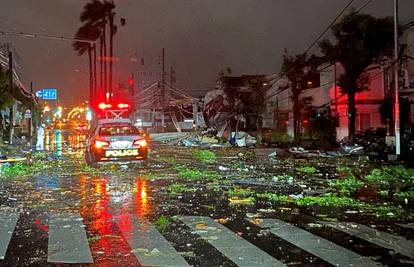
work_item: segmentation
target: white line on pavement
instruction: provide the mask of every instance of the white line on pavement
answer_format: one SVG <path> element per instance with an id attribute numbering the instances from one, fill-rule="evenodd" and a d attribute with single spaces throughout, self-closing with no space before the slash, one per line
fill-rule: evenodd
<path id="1" fill-rule="evenodd" d="M 80 214 L 68 214 L 64 215 L 50 216 L 49 227 L 48 254 L 48 262 L 71 263 L 93 263 L 93 259 L 89 247 L 84 224 Z"/>
<path id="2" fill-rule="evenodd" d="M 331 264 L 338 266 L 379 266 L 381 264 L 360 255 L 335 244 L 329 241 L 293 225 L 277 219 L 265 219 L 261 220 L 256 220 L 252 222 L 262 228 L 268 228 L 271 233 L 316 256 Z"/>
<path id="3" fill-rule="evenodd" d="M 377 230 L 364 225 L 348 222 L 339 222 L 341 223 L 333 222 L 321 222 L 320 223 L 354 236 L 362 239 L 382 247 L 393 250 L 401 254 L 409 257 L 414 258 L 414 242 L 403 237 L 398 236 L 383 232 Z"/>
<path id="4" fill-rule="evenodd" d="M 184 216 L 178 218 L 209 243 L 213 246 L 225 256 L 239 266 L 287 266 L 268 254 L 234 233 L 232 231 L 208 217 L 198 216 Z"/>
<path id="5" fill-rule="evenodd" d="M 139 262 L 143 266 L 180 266 L 185 267 L 190 266 L 185 260 L 163 236 L 147 221 L 143 219 L 139 219 L 133 215 L 124 216 L 120 215 L 118 218 L 118 223 L 120 226 L 121 232 L 126 239 Z M 123 227 L 124 224 L 133 226 L 131 228 Z"/>
<path id="6" fill-rule="evenodd" d="M 0 213 L 0 260 L 4 259 L 11 238 L 17 222 L 19 217 L 19 215 L 14 213 Z"/>

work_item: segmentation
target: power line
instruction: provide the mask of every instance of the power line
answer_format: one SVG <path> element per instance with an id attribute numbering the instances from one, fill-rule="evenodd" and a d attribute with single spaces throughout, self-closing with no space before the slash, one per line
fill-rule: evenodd
<path id="1" fill-rule="evenodd" d="M 174 89 L 180 92 L 184 95 L 189 96 L 187 97 L 192 97 L 192 96 L 188 94 L 188 93 L 183 90 L 180 89 L 175 86 L 171 85 L 173 84 L 166 83 L 164 83 L 172 89 Z"/>
<path id="2" fill-rule="evenodd" d="M 367 0 L 367 2 L 360 7 L 356 12 L 357 13 L 358 13 L 372 2 L 374 0 Z"/>
<path id="3" fill-rule="evenodd" d="M 34 33 L 30 33 L 19 31 L 12 32 L 0 31 L 0 34 L 5 35 L 18 36 L 35 38 L 44 39 L 56 40 L 65 41 L 69 41 L 73 42 L 73 41 L 89 43 L 89 44 L 93 44 L 97 42 L 96 41 L 86 40 L 88 39 L 73 38 L 62 36 L 47 35 L 43 34 Z"/>
<path id="4" fill-rule="evenodd" d="M 346 10 L 354 1 L 355 0 L 350 0 L 348 3 L 340 12 L 334 19 L 325 29 L 317 38 L 308 48 L 304 53 L 305 54 L 307 54 L 313 47 L 324 35 L 333 25 L 337 20 Z"/>
<path id="5" fill-rule="evenodd" d="M 154 94 L 148 95 L 148 96 L 137 99 L 136 102 L 141 102 L 151 98 L 155 98 L 157 93 L 161 92 L 160 91 L 160 89 L 157 90 L 152 93 Z"/>
<path id="6" fill-rule="evenodd" d="M 188 99 L 193 100 L 193 97 L 192 97 L 179 89 L 167 83 L 165 83 L 170 89 L 172 91 L 183 96 L 184 97 Z"/>
<path id="7" fill-rule="evenodd" d="M 146 88 L 145 88 L 140 92 L 139 92 L 133 97 L 137 97 L 139 95 L 143 94 L 148 91 L 148 90 L 152 88 L 158 84 L 158 82 L 156 82 L 154 83 Z"/>
<path id="8" fill-rule="evenodd" d="M 389 65 L 385 68 L 372 76 L 369 77 L 370 83 L 380 75 L 384 73 L 395 65 L 401 58 L 400 56 L 398 59 L 394 61 Z M 326 103 L 316 107 L 314 108 L 320 108 L 331 104 L 337 101 L 337 100 L 345 95 L 346 95 L 346 93 L 342 93 L 337 97 L 336 98 L 331 100 Z M 332 81 L 331 81 L 323 84 L 318 87 L 312 88 L 307 90 L 311 90 L 317 88 L 326 86 L 330 84 L 333 84 L 339 80 L 337 79 Z M 278 94 L 278 92 L 267 97 L 267 100 L 264 102 L 267 102 L 269 100 L 274 96 Z M 287 96 L 289 97 L 282 98 L 281 100 L 278 99 L 278 101 L 282 101 L 289 99 L 291 97 Z"/>
<path id="9" fill-rule="evenodd" d="M 346 10 L 354 1 L 355 0 L 350 0 L 348 3 L 328 26 L 308 48 L 304 54 L 308 53 L 312 48 L 319 40 L 319 39 L 323 37 L 323 35 L 327 32 Z M 368 0 L 355 12 L 356 14 L 358 13 L 372 2 L 374 0 Z M 274 84 L 278 81 L 282 79 L 282 74 L 281 72 L 278 76 L 277 80 L 272 84 Z M 289 87 L 285 88 L 284 88 L 277 93 L 273 95 L 273 96 L 278 94 L 284 91 L 289 89 Z M 335 64 L 334 62 L 333 64 L 331 64 L 318 71 L 319 72 Z M 292 65 L 291 69 L 293 67 Z"/>
<path id="10" fill-rule="evenodd" d="M 404 31 L 414 26 L 414 21 L 412 21 L 410 22 L 405 24 L 401 26 L 401 30 Z"/>
<path id="11" fill-rule="evenodd" d="M 350 0 L 348 3 L 340 12 L 334 19 L 322 32 L 311 44 L 306 50 L 303 54 L 307 54 L 314 46 L 325 34 L 334 24 L 338 19 L 346 10 L 354 1 L 355 0 Z M 282 79 L 283 75 L 282 71 L 277 77 L 273 84 L 277 83 L 278 81 Z M 288 86 L 287 88 L 283 88 L 283 90 L 280 90 L 279 94 L 280 93 L 290 88 Z M 296 65 L 289 67 L 289 71 L 290 70 Z"/>
<path id="12" fill-rule="evenodd" d="M 372 82 L 375 78 L 384 73 L 389 69 L 395 65 L 401 58 L 398 58 L 398 59 L 394 61 L 388 66 L 382 70 L 370 77 L 369 78 L 370 82 Z M 319 108 L 330 104 L 334 102 L 341 97 L 347 94 L 345 93 L 343 93 L 336 98 L 316 108 Z M 333 83 L 332 81 L 331 83 Z M 335 89 L 336 91 L 336 88 Z"/>

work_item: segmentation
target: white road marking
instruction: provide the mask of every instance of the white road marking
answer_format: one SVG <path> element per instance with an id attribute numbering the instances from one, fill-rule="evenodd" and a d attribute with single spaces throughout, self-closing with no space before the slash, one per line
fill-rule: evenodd
<path id="1" fill-rule="evenodd" d="M 19 217 L 19 215 L 14 213 L 7 213 L 4 212 L 0 213 L 0 260 L 4 259 L 11 238 L 17 222 Z"/>
<path id="2" fill-rule="evenodd" d="M 233 262 L 239 266 L 287 266 L 239 236 L 227 228 L 208 217 L 196 216 L 184 216 L 178 218 L 214 247 Z"/>
<path id="3" fill-rule="evenodd" d="M 293 225 L 277 219 L 264 219 L 262 220 L 255 220 L 254 223 L 262 228 L 268 228 L 271 233 L 312 254 L 322 259 L 327 262 L 337 266 L 380 266 L 381 264 L 344 248 Z"/>
<path id="4" fill-rule="evenodd" d="M 121 214 L 118 218 L 122 234 L 126 239 L 139 262 L 143 266 L 181 266 L 185 267 L 190 266 L 185 260 L 174 248 L 147 220 L 139 219 L 135 216 L 129 216 L 122 217 Z M 126 224 L 131 226 L 131 228 L 121 226 L 126 223 Z"/>
<path id="5" fill-rule="evenodd" d="M 90 250 L 84 225 L 80 214 L 69 214 L 65 215 L 50 216 L 49 227 L 48 252 L 48 262 L 71 263 L 93 263 L 93 259 Z"/>
<path id="6" fill-rule="evenodd" d="M 384 232 L 382 232 L 364 225 L 348 222 L 342 222 L 338 223 L 334 222 L 321 222 L 320 223 L 362 239 L 382 247 L 393 250 L 401 254 L 409 257 L 414 258 L 414 242 L 403 237 L 394 235 Z"/>

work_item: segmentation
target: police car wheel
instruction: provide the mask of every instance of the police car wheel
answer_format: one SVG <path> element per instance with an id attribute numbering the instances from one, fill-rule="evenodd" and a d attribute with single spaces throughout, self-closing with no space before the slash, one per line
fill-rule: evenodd
<path id="1" fill-rule="evenodd" d="M 91 152 L 90 151 L 86 151 L 85 156 L 86 163 L 90 166 L 94 168 L 97 168 L 98 166 L 97 162 L 93 160 L 93 156 Z"/>

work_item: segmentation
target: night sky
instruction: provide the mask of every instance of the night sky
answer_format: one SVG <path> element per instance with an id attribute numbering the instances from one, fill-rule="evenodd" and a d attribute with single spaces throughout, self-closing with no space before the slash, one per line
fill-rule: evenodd
<path id="1" fill-rule="evenodd" d="M 219 71 L 228 66 L 232 68 L 234 74 L 269 74 L 279 72 L 283 52 L 286 47 L 292 54 L 303 52 L 350 0 L 146 0 L 115 0 L 118 23 L 121 16 L 127 20 L 126 26 L 120 27 L 115 39 L 115 55 L 117 59 L 114 68 L 114 81 L 126 83 L 127 77 L 137 69 L 136 62 L 131 62 L 131 58 L 144 56 L 146 65 L 157 66 L 162 47 L 166 48 L 166 67 L 173 65 L 177 73 L 177 83 L 180 88 L 195 95 L 200 95 L 204 92 L 213 88 Z M 72 50 L 71 42 L 24 37 L 16 37 L 0 35 L 0 43 L 10 42 L 19 54 L 20 71 L 24 83 L 27 87 L 32 80 L 36 89 L 47 87 L 55 87 L 59 89 L 61 103 L 71 106 L 87 99 L 88 91 L 87 56 L 80 57 Z M 0 0 L 0 30 L 7 31 L 13 29 L 26 32 L 72 37 L 80 25 L 79 16 L 83 6 L 88 1 L 74 0 Z M 362 11 L 377 16 L 391 16 L 393 11 L 393 0 L 374 0 Z M 414 0 L 400 0 L 400 20 L 402 24 L 414 19 Z M 354 7 L 358 9 L 367 0 L 354 0 Z"/>

